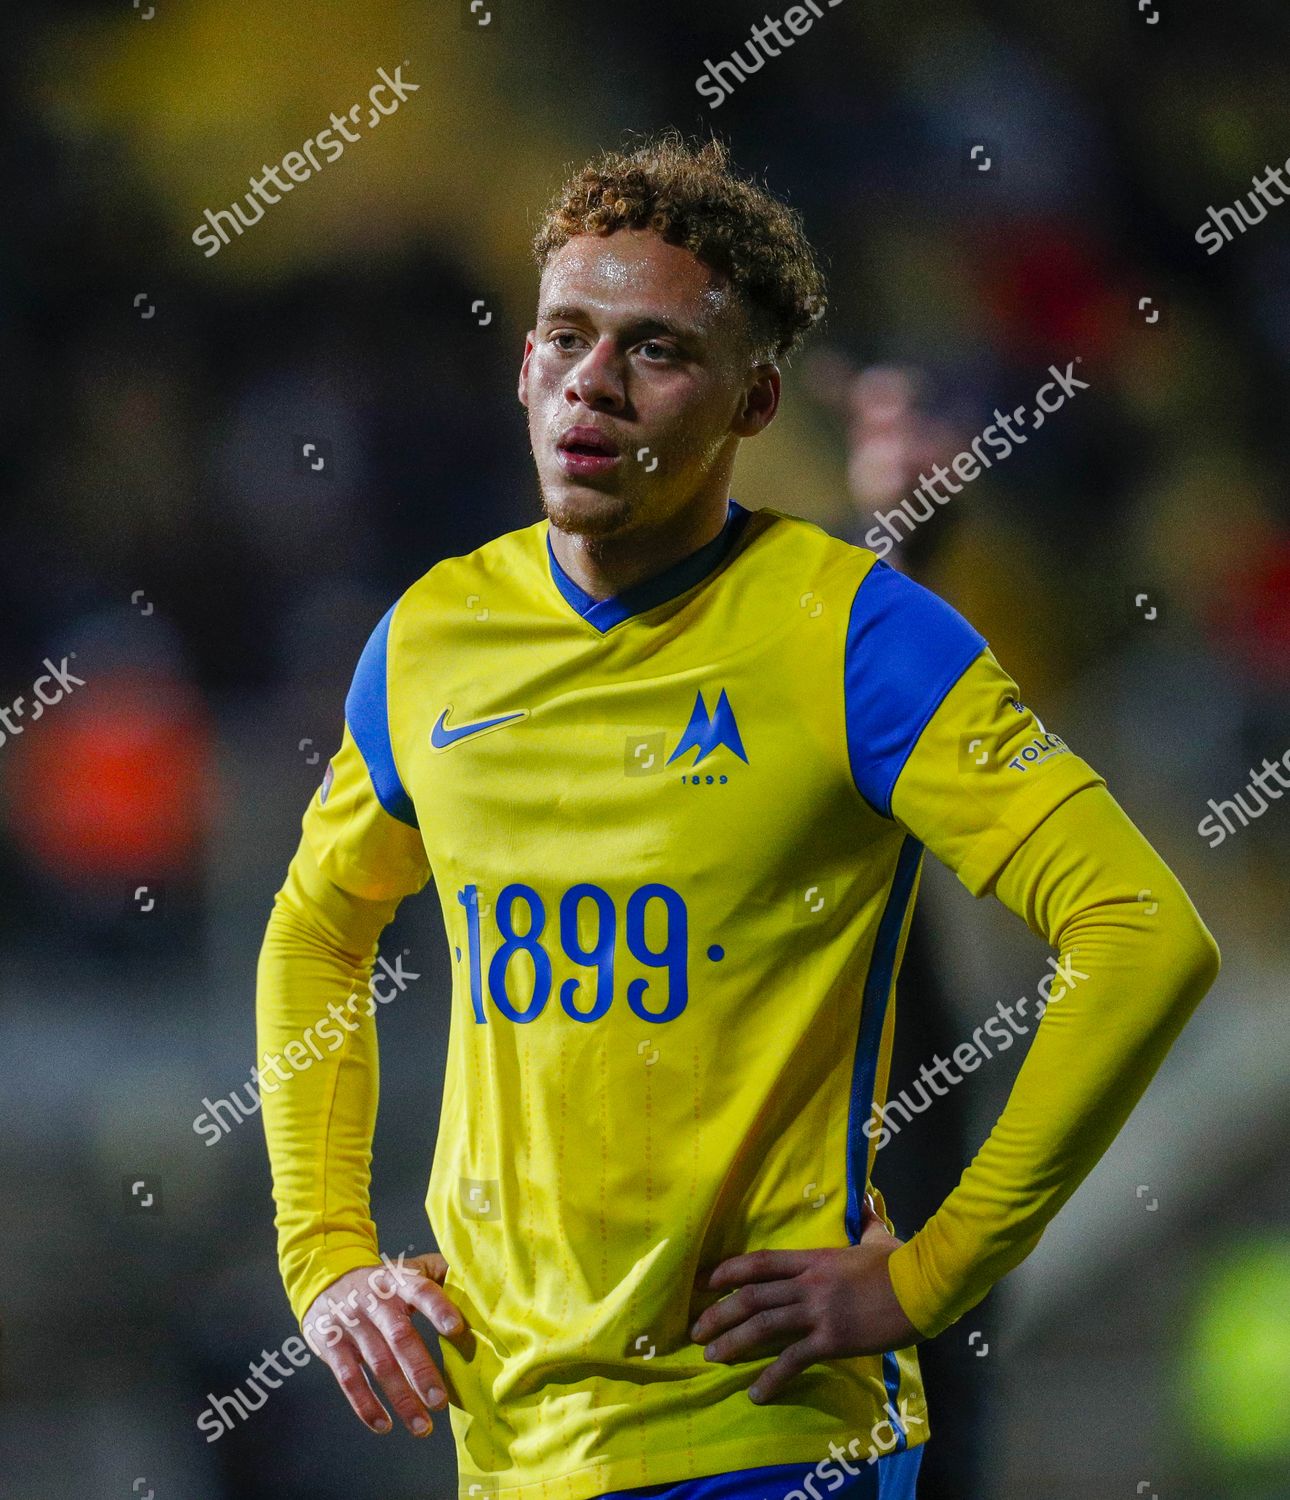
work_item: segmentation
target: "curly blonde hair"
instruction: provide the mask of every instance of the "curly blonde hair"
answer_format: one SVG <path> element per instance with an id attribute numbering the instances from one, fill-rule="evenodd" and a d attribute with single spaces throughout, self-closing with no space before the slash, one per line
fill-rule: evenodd
<path id="1" fill-rule="evenodd" d="M 822 318 L 826 307 L 825 281 L 803 228 L 800 214 L 757 184 L 733 173 L 727 147 L 715 137 L 693 148 L 674 126 L 629 151 L 606 151 L 582 167 L 561 186 L 543 216 L 531 247 L 540 272 L 554 252 L 577 234 L 608 235 L 619 229 L 649 229 L 669 243 L 688 249 L 706 265 L 728 277 L 746 313 L 753 351 L 759 358 L 781 360 L 796 350 L 806 332 Z"/>

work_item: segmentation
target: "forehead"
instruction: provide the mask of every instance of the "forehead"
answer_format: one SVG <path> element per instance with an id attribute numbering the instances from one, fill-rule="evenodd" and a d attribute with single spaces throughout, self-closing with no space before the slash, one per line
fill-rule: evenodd
<path id="1" fill-rule="evenodd" d="M 689 250 L 669 243 L 648 230 L 618 230 L 609 235 L 581 235 L 573 237 L 551 255 L 542 274 L 539 298 L 539 318 L 550 308 L 576 306 L 595 316 L 622 320 L 670 315 L 707 330 L 726 319 L 736 301 L 728 278 L 704 264 Z"/>

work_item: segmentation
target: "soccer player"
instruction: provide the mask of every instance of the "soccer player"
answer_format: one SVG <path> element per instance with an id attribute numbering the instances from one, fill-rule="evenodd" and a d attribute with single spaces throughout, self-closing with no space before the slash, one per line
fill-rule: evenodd
<path id="1" fill-rule="evenodd" d="M 588 164 L 562 187 L 537 229 L 538 306 L 518 377 L 542 499 L 543 519 L 434 566 L 381 619 L 356 665 L 341 738 L 270 916 L 257 978 L 260 1051 L 301 1056 L 333 1017 L 327 1048 L 264 1094 L 283 1278 L 294 1311 L 361 1421 L 376 1432 L 392 1425 L 372 1386 L 415 1433 L 449 1405 L 463 1493 L 535 1500 L 646 1496 L 669 1500 L 911 1496 L 928 1422 L 913 1345 L 948 1328 L 1023 1258 L 1115 1136 L 1219 967 L 1217 949 L 1185 893 L 1089 766 L 1038 720 L 978 632 L 946 603 L 858 547 L 780 509 L 748 510 L 728 495 L 735 452 L 775 418 L 782 362 L 824 309 L 822 278 L 796 212 L 732 170 L 720 143 L 691 147 L 674 132 Z M 961 1180 L 919 1232 L 902 1244 L 872 1181 L 895 1015 L 894 984 L 927 848 L 975 895 L 993 894 L 1058 951 L 1057 974 L 1006 1108 Z M 377 1090 L 376 1001 L 365 995 L 380 933 L 400 902 L 434 878 L 454 967 L 447 1079 L 426 1207 L 439 1250 L 384 1270 L 367 1194 Z M 415 1309 L 441 1334 L 442 1373 L 410 1318 Z M 938 1058 L 935 1093 L 962 1080 Z"/>

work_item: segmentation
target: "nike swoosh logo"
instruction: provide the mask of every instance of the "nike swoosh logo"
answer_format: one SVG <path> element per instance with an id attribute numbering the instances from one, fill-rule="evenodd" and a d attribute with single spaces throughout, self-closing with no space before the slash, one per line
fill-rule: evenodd
<path id="1" fill-rule="evenodd" d="M 451 710 L 449 705 L 440 715 L 432 729 L 430 737 L 431 745 L 437 749 L 443 749 L 461 740 L 527 716 L 527 710 L 517 712 L 454 728 L 447 727 L 445 722 Z"/>

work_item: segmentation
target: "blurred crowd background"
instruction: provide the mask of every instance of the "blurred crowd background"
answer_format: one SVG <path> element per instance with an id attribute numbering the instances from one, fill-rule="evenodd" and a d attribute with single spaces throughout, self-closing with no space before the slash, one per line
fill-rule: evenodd
<path id="1" fill-rule="evenodd" d="M 1225 970 L 1129 1128 L 1023 1269 L 945 1337 L 925 1495 L 987 1500 L 1163 1494 L 1179 1500 L 1290 1494 L 1290 1071 L 1286 1066 L 1290 805 L 1275 802 L 1212 850 L 1196 825 L 1290 742 L 1290 203 L 1209 257 L 1194 232 L 1290 152 L 1284 69 L 1290 19 L 1276 0 L 1037 7 L 1005 0 L 845 0 L 713 110 L 694 91 L 698 74 L 745 45 L 760 8 L 489 0 L 488 24 L 463 1 L 283 0 L 269 7 L 190 0 L 49 1 L 0 11 L 4 421 L 0 705 L 27 698 L 46 658 L 85 681 L 0 743 L 0 1172 L 6 1221 L 0 1324 L 0 1493 L 15 1500 L 148 1496 L 161 1500 L 433 1500 L 456 1493 L 447 1423 L 426 1443 L 365 1433 L 315 1360 L 221 1440 L 207 1444 L 196 1417 L 295 1329 L 277 1277 L 267 1163 L 255 1116 L 208 1145 L 193 1117 L 249 1079 L 256 949 L 304 808 L 339 737 L 343 696 L 365 636 L 398 593 L 432 564 L 541 515 L 515 377 L 536 294 L 528 244 L 538 213 L 569 169 L 629 130 L 721 131 L 737 161 L 797 206 L 830 271 L 831 310 L 786 376 L 782 415 L 736 468 L 736 498 L 800 514 L 855 541 L 902 492 L 900 453 L 940 449 L 945 457 L 1075 359 L 1087 388 L 892 556 L 976 622 L 1044 720 L 1090 760 L 1182 878 L 1224 950 Z M 430 897 L 404 908 L 391 935 L 423 977 L 382 1014 L 382 1101 L 374 1174 L 375 1215 L 389 1250 L 427 1243 L 422 1202 L 438 1111 L 450 978 Z M 1034 992 L 1045 952 L 1007 913 L 930 869 L 920 909 L 920 959 L 959 1039 L 1000 1000 Z M 399 65 L 420 91 L 215 256 L 192 244 L 194 228 Z M 1006 1096 L 1012 1059 L 979 1073 L 957 1113 L 900 1136 L 876 1174 L 907 1236 L 977 1147 Z"/>

